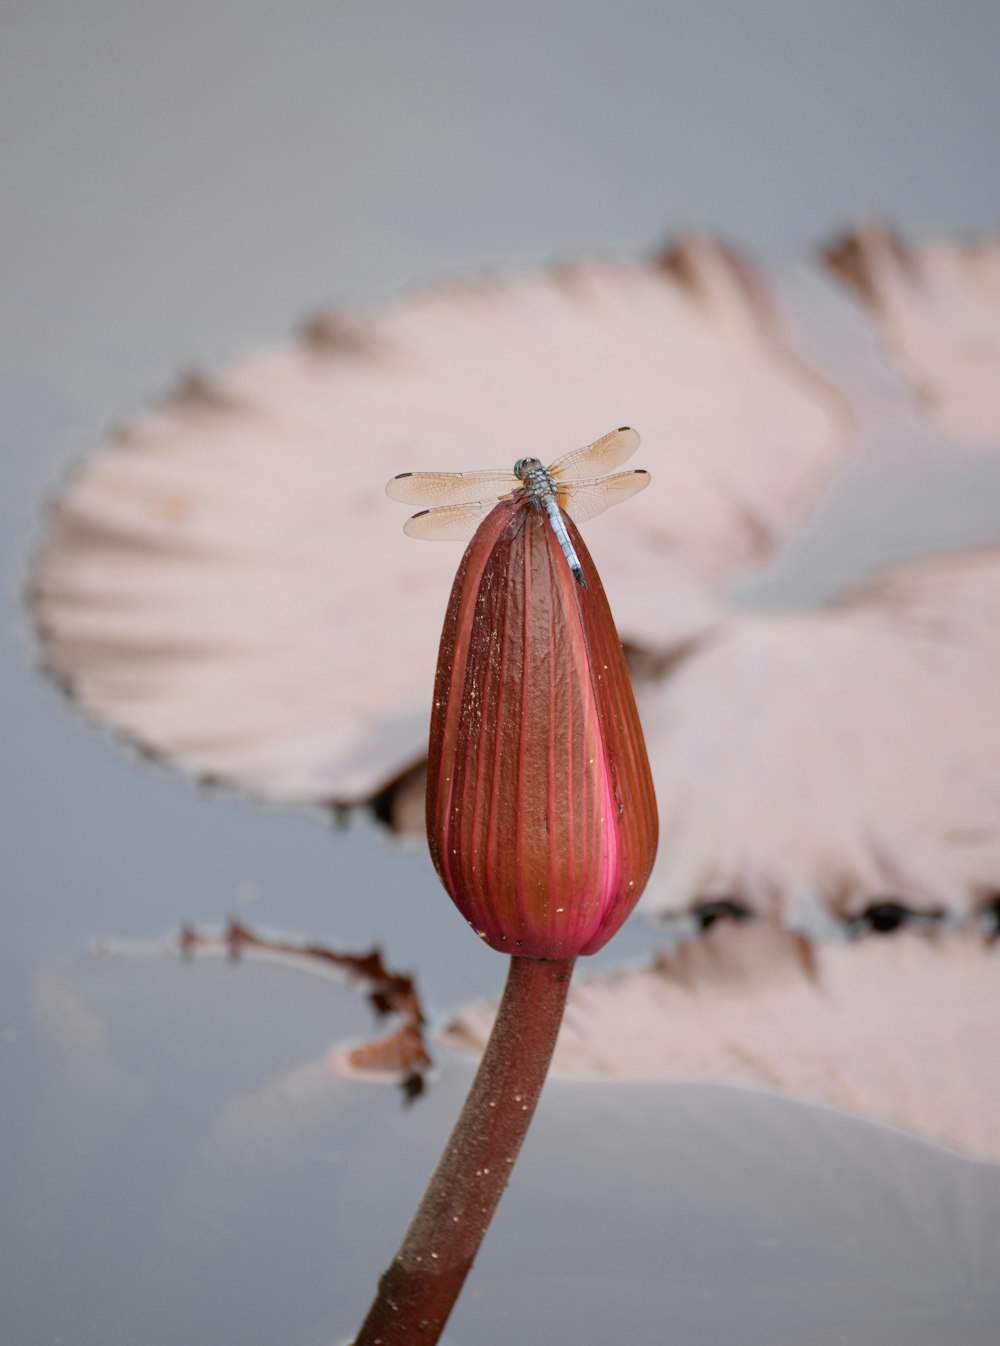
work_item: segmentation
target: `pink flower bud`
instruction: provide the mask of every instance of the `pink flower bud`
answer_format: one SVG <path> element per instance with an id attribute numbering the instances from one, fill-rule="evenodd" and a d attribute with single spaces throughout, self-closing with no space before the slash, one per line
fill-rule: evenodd
<path id="1" fill-rule="evenodd" d="M 430 734 L 427 795 L 427 829 L 432 857 L 445 888 L 475 931 L 495 949 L 515 955 L 560 959 L 597 952 L 621 926 L 645 887 L 657 849 L 658 815 L 645 745 L 623 652 L 599 576 L 573 523 L 566 524 L 586 574 L 586 589 L 576 581 L 543 513 L 520 501 L 501 502 L 481 525 L 462 559 L 450 597 L 439 651 Z"/>

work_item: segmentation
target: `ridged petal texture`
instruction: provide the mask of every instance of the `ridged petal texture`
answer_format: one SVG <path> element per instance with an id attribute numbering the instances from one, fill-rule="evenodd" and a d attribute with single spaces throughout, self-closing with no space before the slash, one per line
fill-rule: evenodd
<path id="1" fill-rule="evenodd" d="M 482 525 L 463 557 L 448 606 L 439 654 L 430 735 L 427 822 L 432 856 L 444 885 L 475 931 L 495 949 L 515 955 L 561 958 L 596 952 L 617 931 L 640 897 L 655 858 L 658 826 L 656 804 L 643 736 L 622 649 L 602 585 L 577 530 L 566 521 L 589 583 L 585 590 L 576 583 L 544 514 L 514 501 L 499 505 Z"/>

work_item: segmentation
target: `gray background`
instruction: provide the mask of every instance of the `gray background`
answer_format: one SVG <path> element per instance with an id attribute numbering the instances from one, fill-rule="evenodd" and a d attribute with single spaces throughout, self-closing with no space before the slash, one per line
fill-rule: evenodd
<path id="1" fill-rule="evenodd" d="M 155 1328 L 115 1309 L 130 1250 L 177 1183 L 166 1156 L 197 1110 L 192 1077 L 219 1080 L 219 1060 L 292 1064 L 330 1039 L 323 992 L 198 973 L 181 982 L 172 963 L 146 978 L 88 960 L 91 935 L 152 936 L 186 919 L 215 922 L 228 908 L 270 925 L 357 946 L 380 938 L 395 963 L 420 971 L 433 1011 L 498 984 L 497 962 L 452 917 L 422 855 L 391 851 L 366 827 L 335 836 L 319 821 L 198 794 L 182 781 L 133 759 L 74 718 L 38 676 L 20 595 L 43 504 L 74 460 L 188 366 L 209 364 L 282 333 L 321 303 L 379 301 L 412 283 L 589 252 L 645 249 L 680 227 L 721 229 L 764 257 L 791 261 L 858 214 L 885 213 L 914 234 L 995 228 L 998 212 L 1000 6 L 988 2 L 596 4 L 327 3 L 156 5 L 7 0 L 0 12 L 0 329 L 2 620 L 3 930 L 0 959 L 4 1244 L 16 1341 L 159 1341 Z M 919 1292 L 910 1312 L 883 1321 L 878 1277 L 843 1271 L 851 1322 L 834 1325 L 826 1298 L 840 1294 L 821 1261 L 787 1283 L 823 1285 L 812 1311 L 800 1298 L 786 1316 L 756 1293 L 710 1303 L 719 1230 L 734 1228 L 723 1216 L 701 1229 L 705 1262 L 677 1297 L 690 1340 L 721 1341 L 735 1319 L 745 1340 L 818 1341 L 940 1341 L 917 1250 L 903 1277 Z M 219 1266 L 202 1275 L 174 1261 L 163 1283 L 144 1282 L 166 1340 L 333 1340 L 367 1296 L 367 1283 L 348 1301 L 322 1289 L 325 1250 L 292 1298 L 329 1293 L 329 1304 L 271 1322 L 246 1292 L 276 1256 L 268 1241 L 225 1264 L 246 1321 L 224 1314 L 211 1330 L 193 1324 L 218 1301 Z M 98 1006 L 129 1088 L 154 1101 L 133 1154 L 118 1128 L 117 1086 L 70 1070 L 46 1029 L 55 986 L 69 1022 Z M 370 1160 L 416 1145 L 413 1184 L 426 1171 L 461 1091 L 451 1078 L 413 1131 L 373 1092 L 351 1100 L 375 1129 Z M 372 1279 L 399 1231 L 393 1184 L 386 1180 L 362 1238 L 354 1215 L 341 1232 L 359 1277 Z M 162 1025 L 186 1020 L 222 1016 L 227 1050 L 189 1063 L 179 1027 L 158 1072 Z M 945 1301 L 953 1343 L 995 1340 L 997 1315 L 962 1281 L 969 1318 Z M 495 1230 L 497 1267 L 540 1218 L 528 1203 Z M 491 1336 L 473 1310 L 464 1306 L 465 1340 L 506 1340 L 521 1328 L 502 1294 L 504 1325 Z M 263 1018 L 240 1042 L 224 1008 L 232 998 Z M 655 1306 L 631 1328 L 634 1340 L 659 1341 Z M 694 1103 L 677 1124 L 693 1147 L 704 1134 Z M 100 1166 L 80 1136 L 86 1115 L 107 1150 Z M 646 935 L 628 927 L 614 956 L 641 949 Z M 309 1156 L 301 1156 L 300 1200 L 315 1188 Z M 651 1246 L 635 1227 L 616 1234 L 616 1246 Z M 937 1265 L 964 1245 L 930 1240 Z M 600 1210 L 605 1194 L 578 1186 L 578 1200 Z M 578 1322 L 593 1324 L 610 1290 Z M 170 1318 L 182 1299 L 193 1321 Z"/>

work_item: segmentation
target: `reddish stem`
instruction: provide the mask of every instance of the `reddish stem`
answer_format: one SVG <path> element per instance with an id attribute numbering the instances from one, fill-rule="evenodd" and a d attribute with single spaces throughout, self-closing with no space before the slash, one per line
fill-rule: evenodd
<path id="1" fill-rule="evenodd" d="M 564 1010 L 574 960 L 546 960 L 512 956 L 506 986 L 482 1061 L 457 1123 L 394 1260 L 380 1279 L 377 1294 L 353 1346 L 432 1346 L 437 1342 L 460 1292 L 511 1173 L 543 1087 Z"/>

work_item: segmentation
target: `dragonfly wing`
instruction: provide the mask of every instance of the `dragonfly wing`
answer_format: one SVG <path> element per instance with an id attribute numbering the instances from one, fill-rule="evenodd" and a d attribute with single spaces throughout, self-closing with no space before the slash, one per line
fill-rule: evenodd
<path id="1" fill-rule="evenodd" d="M 489 514 L 496 504 L 495 500 L 458 503 L 425 510 L 413 515 L 404 525 L 404 532 L 411 537 L 428 540 L 467 540 L 482 520 Z"/>
<path id="2" fill-rule="evenodd" d="M 638 432 L 628 427 L 623 427 L 607 434 L 592 444 L 564 455 L 555 461 L 548 469 L 551 475 L 559 481 L 574 482 L 593 478 L 618 467 L 634 453 L 640 442 Z"/>
<path id="3" fill-rule="evenodd" d="M 386 492 L 390 498 L 408 504 L 430 506 L 484 501 L 492 498 L 493 502 L 520 486 L 520 482 L 512 471 L 484 470 L 459 473 L 435 472 L 419 472 L 405 473 L 395 477 L 387 483 Z"/>
<path id="4" fill-rule="evenodd" d="M 630 470 L 593 481 L 580 483 L 557 492 L 561 508 L 578 524 L 590 519 L 644 489 L 650 483 L 650 474 L 644 470 Z"/>

